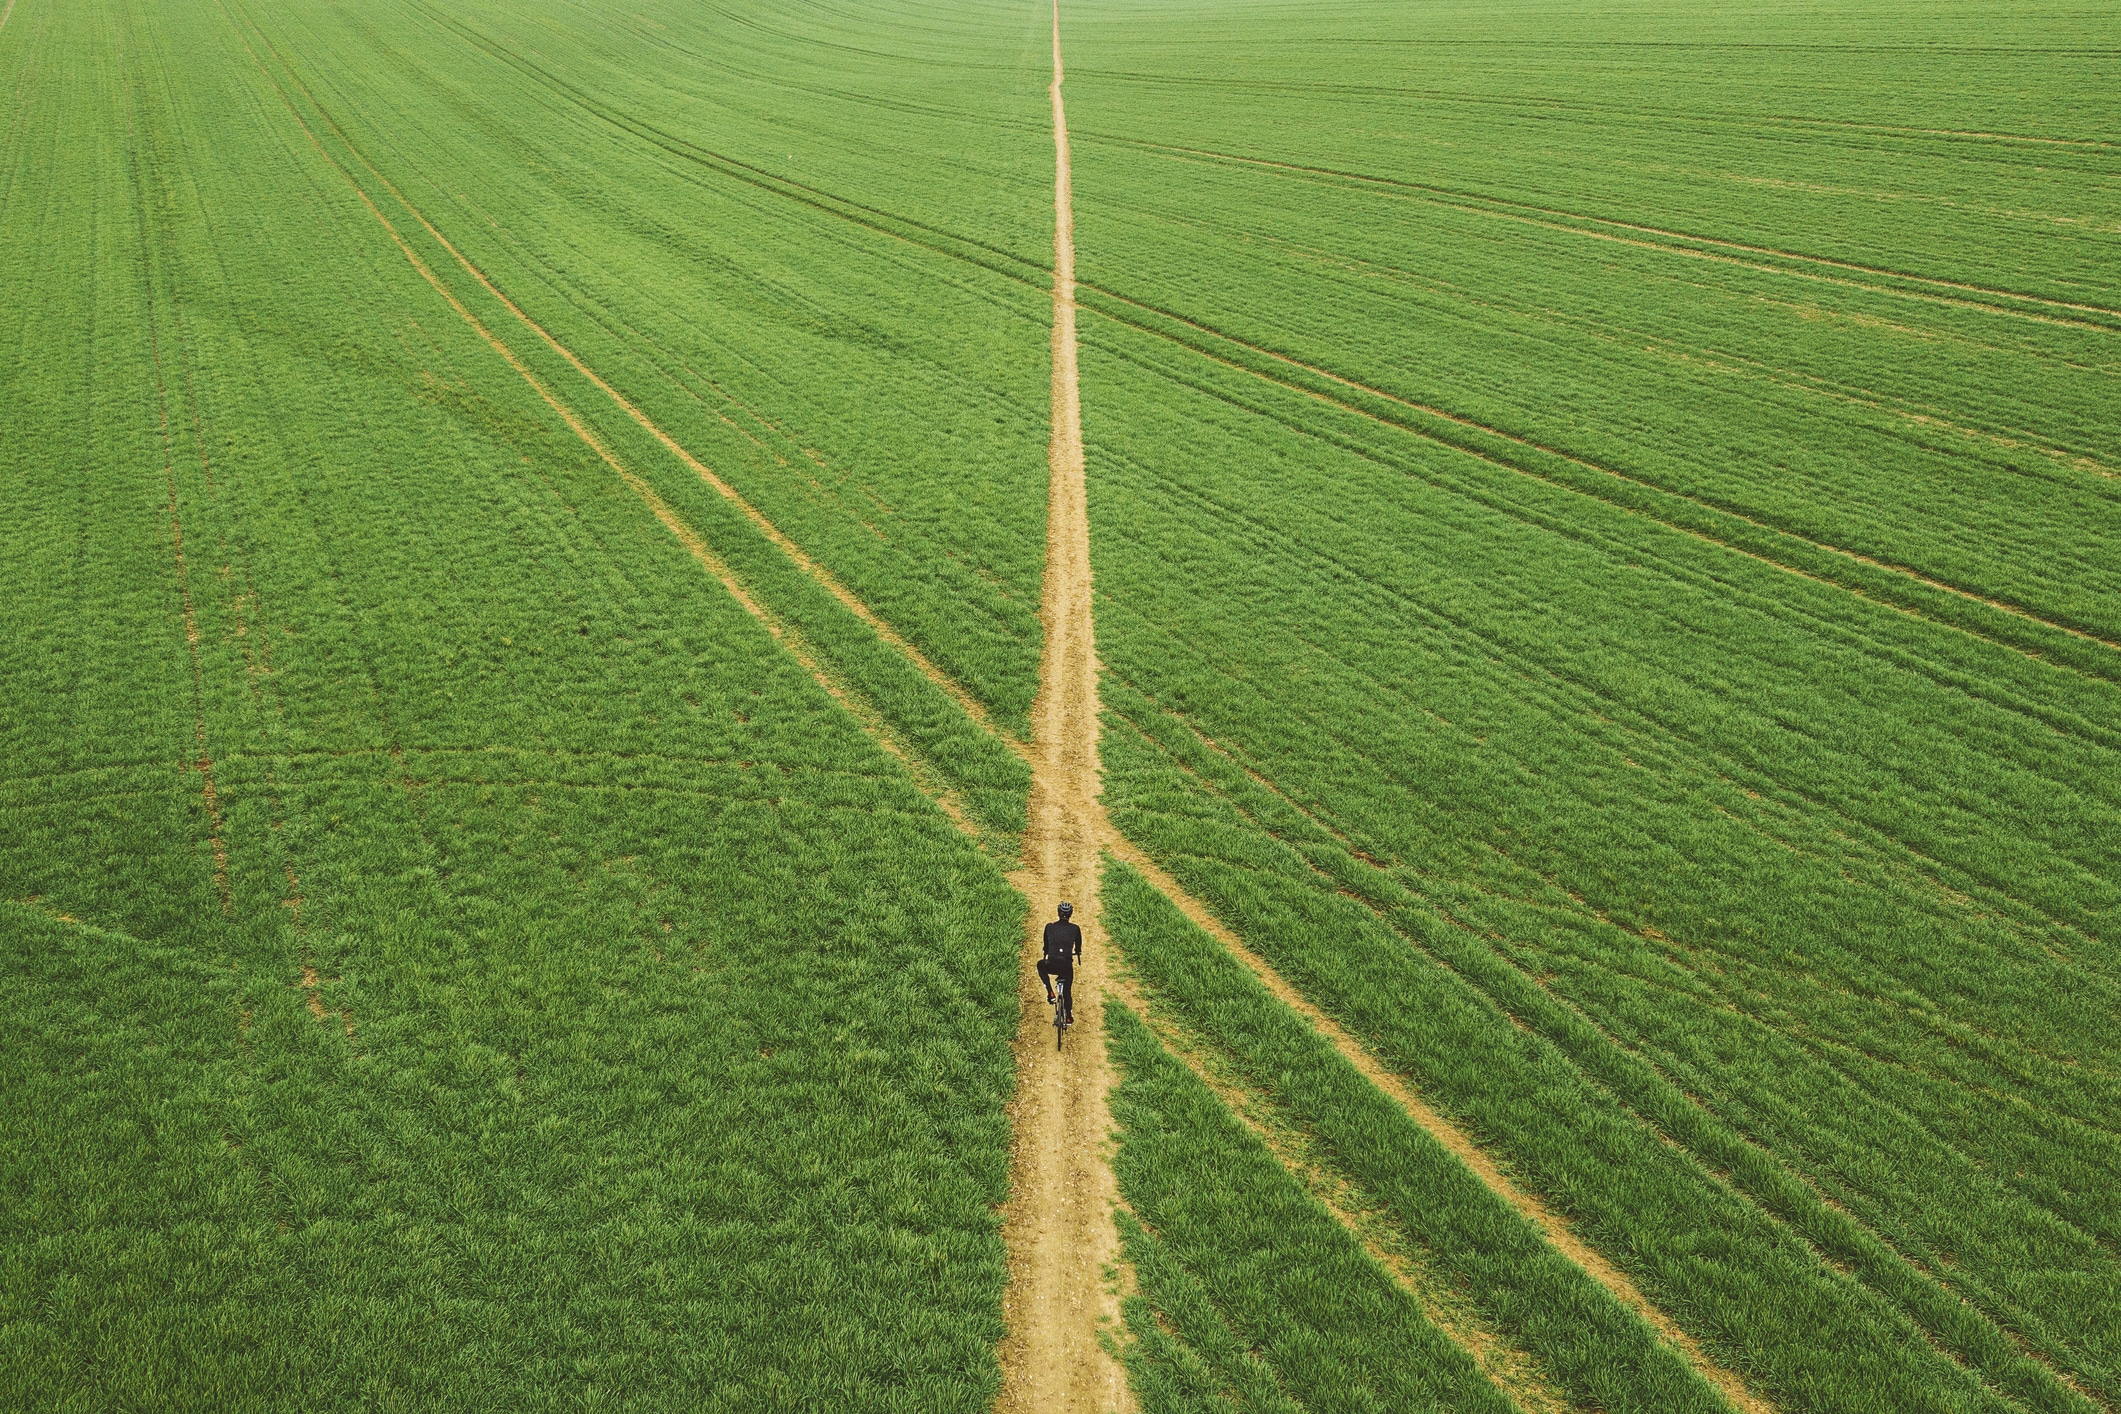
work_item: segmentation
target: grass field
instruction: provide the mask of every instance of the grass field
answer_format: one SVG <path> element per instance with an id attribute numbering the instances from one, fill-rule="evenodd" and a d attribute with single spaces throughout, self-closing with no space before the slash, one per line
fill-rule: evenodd
<path id="1" fill-rule="evenodd" d="M 1053 9 L 967 0 L 595 8 L 554 0 L 16 0 L 0 12 L 0 499 L 0 1407 L 30 1409 L 1073 1409 L 1008 1341 L 1096 1312 L 1025 1309 L 1008 1212 L 1040 1125 L 1024 1105 L 1022 949 L 1053 797 L 1038 707 L 1059 690 L 1049 531 L 1061 526 Z M 2121 22 L 2095 6 L 1759 5 L 1092 0 L 1060 10 L 1095 653 L 1102 795 L 1054 806 L 1105 867 L 1092 926 L 1110 993 L 1059 1061 L 1068 1085 L 1110 1096 L 1114 1322 L 1096 1331 L 1141 1410 L 2113 1411 L 2121 1384 Z"/>
<path id="2" fill-rule="evenodd" d="M 6 872 L 8 904 L 7 1236 L 0 1402 L 14 1408 L 383 1407 L 579 1407 L 585 1402 L 977 1409 L 993 1387 L 1015 945 L 1023 904 L 906 772 L 403 257 L 340 169 L 363 172 L 307 96 L 327 80 L 281 63 L 333 16 L 120 5 L 18 8 L 0 35 L 18 101 L 5 231 L 10 300 Z M 686 519 L 863 712 L 916 742 L 1002 836 L 1022 811 L 1021 767 L 943 699 L 973 744 L 950 756 L 951 726 L 860 622 L 606 402 L 580 415 Z M 938 371 L 925 398 L 894 391 L 902 425 L 960 416 L 971 438 L 1021 437 Z M 578 401 L 593 387 L 508 329 L 545 386 Z"/>
<path id="3" fill-rule="evenodd" d="M 1606 16 L 1431 14 L 1418 30 L 1377 9 L 1085 16 L 1072 52 L 1086 387 L 1115 817 L 1288 975 L 1475 1134 L 1769 1399 L 1817 1408 L 2082 1407 L 2119 1396 L 2113 930 L 2121 861 L 2115 640 L 2116 184 L 2101 102 L 2117 62 L 2112 27 L 2039 12 L 1951 19 L 1876 6 L 1847 16 L 1702 18 L 1637 6 Z M 1153 931 L 1120 942 L 1182 1015 L 1229 1004 L 1229 987 L 1171 975 Z M 1322 1140 L 1348 1108 L 1282 1096 Z M 1354 1177 L 1389 1206 L 1395 1166 Z M 1256 1052 L 1266 1088 L 1288 1084 L 1270 1049 Z M 1433 1188 L 1400 1210 L 1419 1234 Z"/>

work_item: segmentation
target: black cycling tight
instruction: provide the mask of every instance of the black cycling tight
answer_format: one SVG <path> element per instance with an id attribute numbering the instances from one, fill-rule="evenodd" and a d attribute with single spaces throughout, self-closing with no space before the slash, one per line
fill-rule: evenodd
<path id="1" fill-rule="evenodd" d="M 1056 979 L 1061 985 L 1063 997 L 1069 1000 L 1072 1015 L 1072 990 L 1073 970 L 1072 963 L 1055 963 L 1041 959 L 1036 968 L 1038 976 L 1051 995 Z"/>

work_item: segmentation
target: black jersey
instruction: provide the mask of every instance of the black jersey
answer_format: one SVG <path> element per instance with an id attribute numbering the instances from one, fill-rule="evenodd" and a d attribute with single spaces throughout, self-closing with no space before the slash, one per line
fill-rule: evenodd
<path id="1" fill-rule="evenodd" d="M 1057 920 L 1046 924 L 1044 929 L 1043 956 L 1046 962 L 1057 965 L 1065 964 L 1072 967 L 1072 961 L 1082 953 L 1082 936 L 1080 927 L 1071 921 Z"/>

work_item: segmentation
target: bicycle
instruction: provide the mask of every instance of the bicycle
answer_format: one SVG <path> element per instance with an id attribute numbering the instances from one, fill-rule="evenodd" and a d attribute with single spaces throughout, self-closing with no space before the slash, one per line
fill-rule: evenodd
<path id="1" fill-rule="evenodd" d="M 1057 984 L 1054 1005 L 1054 1024 L 1056 1032 L 1056 1051 L 1060 1050 L 1068 1027 L 1072 1024 L 1072 979 L 1065 977 L 1055 978 Z"/>

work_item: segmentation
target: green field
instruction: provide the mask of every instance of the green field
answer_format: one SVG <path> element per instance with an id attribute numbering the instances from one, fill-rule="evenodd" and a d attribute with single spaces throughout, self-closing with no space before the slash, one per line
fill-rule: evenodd
<path id="1" fill-rule="evenodd" d="M 12 0 L 0 14 L 0 570 L 0 1409 L 983 1410 L 1016 1398 L 999 1344 L 1036 1313 L 1005 1305 L 1022 945 L 1033 707 L 1041 689 L 1055 253 L 1050 7 L 971 0 L 590 6 L 566 0 Z M 1062 8 L 1105 812 L 1120 832 L 1101 888 L 1122 1319 L 1106 1339 L 1146 1411 L 2114 1411 L 2121 1401 L 2121 20 L 2102 6 L 1518 1 L 1085 0 Z"/>

